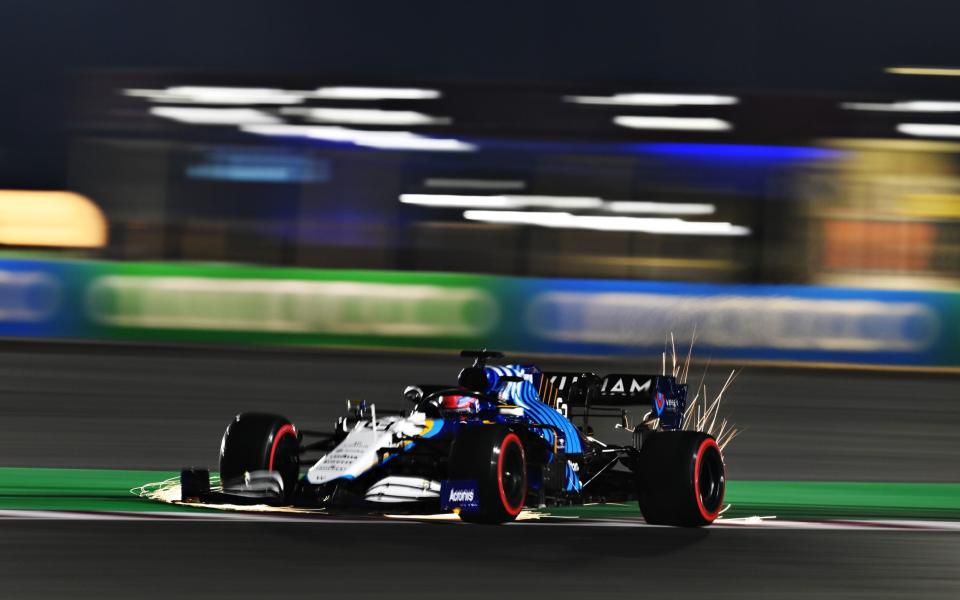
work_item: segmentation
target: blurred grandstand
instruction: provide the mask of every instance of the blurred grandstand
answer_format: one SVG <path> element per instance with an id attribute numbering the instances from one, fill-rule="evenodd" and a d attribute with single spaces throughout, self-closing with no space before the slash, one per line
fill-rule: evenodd
<path id="1" fill-rule="evenodd" d="M 960 272 L 960 174 L 955 126 L 942 124 L 960 104 L 938 99 L 857 94 L 790 94 L 743 90 L 562 86 L 509 86 L 384 82 L 91 71 L 77 79 L 72 116 L 68 187 L 95 200 L 109 220 L 109 243 L 101 255 L 117 259 L 231 261 L 293 266 L 445 271 L 555 277 L 831 284 L 892 288 L 937 288 L 955 285 Z"/>

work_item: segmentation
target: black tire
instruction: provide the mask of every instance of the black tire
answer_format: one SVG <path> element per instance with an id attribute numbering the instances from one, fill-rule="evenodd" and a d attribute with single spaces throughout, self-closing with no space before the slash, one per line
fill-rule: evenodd
<path id="1" fill-rule="evenodd" d="M 514 520 L 525 505 L 527 492 L 527 473 L 524 446 L 519 436 L 507 426 L 497 424 L 466 427 L 453 442 L 450 453 L 448 475 L 451 480 L 476 480 L 479 488 L 479 510 L 475 512 L 461 512 L 459 516 L 464 521 L 477 523 L 498 524 Z"/>
<path id="2" fill-rule="evenodd" d="M 243 477 L 246 472 L 262 470 L 279 472 L 284 484 L 284 493 L 287 500 L 293 497 L 299 475 L 299 438 L 295 427 L 286 419 L 277 415 L 257 413 L 243 413 L 236 416 L 225 431 L 221 445 L 220 460 L 220 479 L 225 482 Z"/>
<path id="3" fill-rule="evenodd" d="M 652 524 L 691 527 L 707 525 L 714 521 L 722 508 L 725 489 L 725 469 L 721 450 L 712 436 L 701 432 L 672 431 L 655 433 L 645 436 L 640 452 L 639 471 L 639 507 L 646 521 Z"/>

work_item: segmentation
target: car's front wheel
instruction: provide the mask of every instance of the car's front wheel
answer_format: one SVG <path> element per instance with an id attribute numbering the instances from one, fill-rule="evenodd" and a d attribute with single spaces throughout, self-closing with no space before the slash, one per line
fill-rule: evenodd
<path id="1" fill-rule="evenodd" d="M 465 428 L 454 441 L 450 452 L 448 477 L 453 480 L 476 481 L 479 492 L 478 510 L 472 511 L 460 511 L 460 518 L 465 521 L 478 523 L 497 524 L 515 520 L 526 502 L 527 488 L 526 458 L 523 444 L 518 434 L 506 426 L 498 425 L 479 425 Z"/>
<path id="2" fill-rule="evenodd" d="M 258 413 L 241 413 L 234 418 L 227 428 L 222 439 L 219 464 L 221 480 L 225 486 L 232 482 L 242 481 L 248 472 L 278 472 L 283 482 L 283 496 L 288 500 L 293 496 L 299 476 L 299 437 L 296 429 L 290 421 L 278 415 Z"/>

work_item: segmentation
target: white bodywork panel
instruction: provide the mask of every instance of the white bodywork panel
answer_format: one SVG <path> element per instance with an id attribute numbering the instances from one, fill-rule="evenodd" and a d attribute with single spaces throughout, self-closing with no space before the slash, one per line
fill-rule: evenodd
<path id="1" fill-rule="evenodd" d="M 365 492 L 365 500 L 373 502 L 383 502 L 388 503 L 416 501 L 434 498 L 438 498 L 441 486 L 440 482 L 415 477 L 401 476 L 388 476 L 378 481 Z"/>
<path id="2" fill-rule="evenodd" d="M 373 422 L 369 420 L 359 421 L 348 435 L 337 447 L 317 461 L 307 472 L 307 481 L 312 484 L 321 484 L 340 478 L 353 478 L 358 477 L 378 463 L 378 455 L 381 450 L 399 448 L 398 439 L 416 436 L 423 432 L 426 421 L 424 413 L 413 413 L 407 417 L 389 417 Z"/>

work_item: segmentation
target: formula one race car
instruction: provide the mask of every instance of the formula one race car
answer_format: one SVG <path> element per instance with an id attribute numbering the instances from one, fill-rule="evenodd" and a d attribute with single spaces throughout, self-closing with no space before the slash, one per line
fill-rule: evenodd
<path id="1" fill-rule="evenodd" d="M 514 520 L 525 507 L 538 508 L 576 503 L 636 500 L 647 523 L 698 527 L 715 521 L 721 509 L 725 490 L 725 465 L 717 441 L 707 433 L 682 430 L 687 389 L 672 376 L 544 372 L 532 365 L 487 365 L 502 354 L 483 350 L 461 352 L 474 363 L 461 371 L 456 386 L 410 385 L 403 393 L 411 409 L 388 414 L 365 402 L 350 408 L 329 433 L 299 429 L 281 416 L 246 412 L 235 417 L 224 432 L 220 453 L 221 490 L 211 491 L 209 471 L 187 468 L 181 475 L 181 494 L 185 501 L 217 503 L 261 503 L 396 513 L 453 512 L 466 522 L 501 523 Z M 614 426 L 632 432 L 632 445 L 611 445 L 596 439 L 590 421 L 606 417 L 620 421 Z M 635 426 L 630 424 L 629 406 L 643 406 L 644 416 Z"/>

